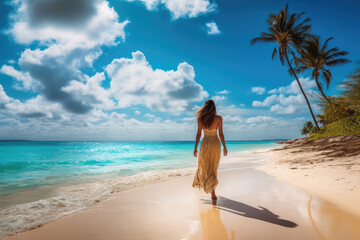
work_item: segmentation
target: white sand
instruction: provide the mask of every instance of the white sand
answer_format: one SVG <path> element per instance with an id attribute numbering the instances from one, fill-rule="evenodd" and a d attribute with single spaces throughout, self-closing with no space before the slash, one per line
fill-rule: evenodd
<path id="1" fill-rule="evenodd" d="M 287 183 L 277 180 L 261 171 L 255 170 L 253 165 L 242 163 L 238 164 L 232 163 L 232 169 L 224 169 L 219 172 L 219 184 L 217 190 L 219 198 L 216 206 L 211 205 L 209 196 L 191 187 L 192 176 L 181 177 L 163 182 L 120 192 L 88 209 L 62 218 L 33 230 L 5 238 L 7 240 L 21 239 L 48 240 L 97 239 L 101 240 L 114 239 L 203 239 L 287 239 L 360 239 L 360 218 L 354 215 L 342 210 L 335 205 L 306 192 Z M 256 158 L 261 159 L 266 156 L 257 154 Z M 228 160 L 223 159 L 221 165 Z"/>

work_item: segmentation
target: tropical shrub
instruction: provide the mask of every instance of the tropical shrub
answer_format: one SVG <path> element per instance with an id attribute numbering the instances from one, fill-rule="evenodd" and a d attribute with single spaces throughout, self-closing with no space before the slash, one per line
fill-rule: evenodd
<path id="1" fill-rule="evenodd" d="M 315 133 L 311 133 L 309 137 L 314 140 L 325 137 L 342 135 L 346 135 L 359 134 L 360 132 L 360 110 L 357 110 L 352 116 L 335 121 L 326 125 L 326 126 L 322 127 L 320 131 Z"/>
<path id="2" fill-rule="evenodd" d="M 321 122 L 324 126 L 330 123 L 334 122 L 338 120 L 352 116 L 355 112 L 357 108 L 353 106 L 353 105 L 349 100 L 348 98 L 344 97 L 327 97 L 329 101 L 328 101 L 323 98 L 321 98 L 322 104 L 321 102 L 322 112 L 323 114 L 319 115 L 318 118 L 321 119 Z"/>
<path id="3" fill-rule="evenodd" d="M 311 121 L 309 121 L 305 122 L 305 123 L 302 130 L 301 129 L 301 134 L 304 135 L 308 135 L 308 134 L 316 132 L 317 130 L 316 128 Z"/>

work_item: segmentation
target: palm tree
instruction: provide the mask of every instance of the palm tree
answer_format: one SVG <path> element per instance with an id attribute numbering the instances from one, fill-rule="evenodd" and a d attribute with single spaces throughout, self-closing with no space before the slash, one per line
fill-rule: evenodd
<path id="1" fill-rule="evenodd" d="M 318 89 L 324 99 L 331 104 L 331 102 L 327 96 L 324 93 L 322 85 L 319 81 L 320 72 L 322 76 L 326 83 L 326 87 L 328 90 L 332 77 L 331 72 L 327 69 L 325 67 L 335 66 L 343 64 L 350 62 L 350 61 L 342 57 L 349 53 L 345 51 L 341 51 L 336 47 L 329 49 L 328 48 L 329 41 L 334 38 L 328 38 L 322 47 L 319 42 L 319 37 L 314 36 L 307 40 L 306 42 L 299 52 L 301 56 L 300 58 L 295 57 L 295 63 L 297 67 L 297 72 L 302 72 L 307 70 L 312 69 L 312 76 L 315 80 Z"/>
<path id="2" fill-rule="evenodd" d="M 296 13 L 290 14 L 288 11 L 288 3 L 285 8 L 281 10 L 278 14 L 270 14 L 270 15 L 267 21 L 269 25 L 269 32 L 262 32 L 260 37 L 257 37 L 251 40 L 252 45 L 258 42 L 272 42 L 276 43 L 272 55 L 272 60 L 278 51 L 279 57 L 282 65 L 284 65 L 284 57 L 290 69 L 290 75 L 294 76 L 305 99 L 310 112 L 317 129 L 319 130 L 319 128 L 315 117 L 308 99 L 294 70 L 289 60 L 288 55 L 291 54 L 295 58 L 296 53 L 302 46 L 305 41 L 310 36 L 311 25 L 308 24 L 311 18 L 307 18 L 300 22 L 300 18 L 305 13 L 297 14 Z"/>
<path id="3" fill-rule="evenodd" d="M 316 132 L 316 130 L 314 126 L 311 121 L 307 121 L 304 125 L 302 131 L 301 129 L 301 134 L 304 135 L 308 135 L 308 134 Z"/>

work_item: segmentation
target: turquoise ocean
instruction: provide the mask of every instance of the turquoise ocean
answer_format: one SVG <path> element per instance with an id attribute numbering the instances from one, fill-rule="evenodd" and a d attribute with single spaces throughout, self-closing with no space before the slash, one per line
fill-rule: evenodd
<path id="1" fill-rule="evenodd" d="M 172 142 L 51 142 L 29 141 L 2 141 L 0 145 L 0 217 L 2 221 L 0 229 L 5 235 L 31 228 L 70 213 L 86 208 L 99 201 L 106 198 L 115 192 L 154 182 L 162 181 L 172 177 L 193 174 L 197 164 L 197 160 L 193 155 L 194 141 Z M 227 147 L 230 154 L 235 152 L 248 151 L 269 148 L 277 145 L 275 141 L 227 141 Z"/>

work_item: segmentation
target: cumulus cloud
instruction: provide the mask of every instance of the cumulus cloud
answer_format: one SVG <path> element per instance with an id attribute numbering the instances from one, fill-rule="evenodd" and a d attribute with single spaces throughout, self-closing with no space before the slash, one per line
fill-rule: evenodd
<path id="1" fill-rule="evenodd" d="M 8 32 L 17 43 L 39 45 L 35 50 L 27 49 L 22 53 L 18 63 L 22 70 L 17 70 L 10 66 L 4 65 L 0 71 L 22 82 L 25 89 L 35 86 L 37 91 L 48 100 L 60 104 L 67 110 L 74 113 L 83 114 L 92 110 L 95 105 L 102 104 L 108 107 L 114 103 L 105 99 L 106 92 L 99 87 L 95 88 L 96 83 L 79 69 L 86 66 L 91 66 L 93 61 L 102 54 L 101 46 L 116 46 L 120 40 L 124 40 L 125 36 L 124 27 L 128 24 L 127 20 L 119 23 L 119 18 L 114 9 L 109 7 L 109 3 L 104 0 L 75 1 L 63 0 L 46 1 L 42 0 L 20 0 L 15 2 L 17 10 L 12 17 L 13 21 Z M 72 24 L 68 24 L 69 18 Z"/>
<path id="2" fill-rule="evenodd" d="M 123 113 L 111 112 L 107 113 L 94 109 L 87 113 L 82 115 L 70 113 L 64 109 L 62 105 L 58 103 L 49 103 L 43 96 L 38 96 L 22 102 L 11 98 L 6 95 L 0 86 L 0 102 L 6 102 L 6 108 L 1 111 L 0 126 L 1 136 L 4 138 L 13 138 L 15 135 L 17 138 L 39 140 L 106 140 L 110 141 L 121 140 L 174 140 L 174 135 L 177 140 L 192 140 L 196 131 L 196 120 L 194 116 L 182 118 L 178 121 L 172 120 L 162 120 L 149 113 L 143 115 L 149 118 L 147 121 L 142 121 Z M 294 137 L 294 132 L 297 132 L 304 120 L 290 119 L 280 119 L 262 115 L 255 117 L 244 117 L 242 116 L 249 111 L 242 112 L 234 111 L 237 106 L 224 106 L 219 108 L 224 121 L 224 132 L 227 139 L 254 139 Z M 228 108 L 232 110 L 227 114 L 222 114 L 223 110 Z M 279 131 L 285 127 L 292 131 Z"/>
<path id="3" fill-rule="evenodd" d="M 230 93 L 232 91 L 225 90 L 221 90 L 223 91 L 217 91 L 216 93 L 220 95 L 226 95 Z"/>
<path id="4" fill-rule="evenodd" d="M 288 114 L 301 113 L 305 112 L 307 108 L 305 100 L 302 94 L 292 95 L 286 96 L 283 94 L 279 94 L 281 95 L 272 95 L 268 97 L 263 101 L 254 101 L 253 104 L 254 107 L 270 107 L 270 111 L 281 114 Z"/>
<path id="5" fill-rule="evenodd" d="M 184 18 L 186 17 L 191 18 L 197 17 L 197 16 L 211 12 L 215 10 L 217 6 L 215 2 L 212 3 L 208 0 L 127 0 L 130 2 L 140 1 L 144 4 L 148 10 L 156 10 L 160 7 L 164 7 L 171 12 L 173 19 Z"/>
<path id="6" fill-rule="evenodd" d="M 208 96 L 208 92 L 204 91 L 202 86 L 195 82 L 195 73 L 192 66 L 185 62 L 179 64 L 176 70 L 165 71 L 160 69 L 153 69 L 142 52 L 138 51 L 132 53 L 132 58 L 126 58 L 114 59 L 106 68 L 106 72 L 111 80 L 110 85 L 110 91 L 114 97 L 118 100 L 118 107 L 125 107 L 142 104 L 153 110 L 170 112 L 175 114 L 185 110 L 190 110 L 192 106 L 191 103 L 201 100 Z"/>
<path id="7" fill-rule="evenodd" d="M 286 86 L 278 87 L 280 88 L 273 89 L 268 92 L 270 94 L 280 93 L 287 94 L 297 94 L 301 93 L 299 86 L 296 80 L 293 80 L 290 85 Z M 316 85 L 315 81 L 310 79 L 311 78 L 304 78 L 300 77 L 299 80 L 305 92 L 315 87 Z"/>
<path id="8" fill-rule="evenodd" d="M 272 95 L 268 97 L 263 101 L 253 101 L 252 106 L 257 107 L 266 107 L 271 105 L 277 101 L 278 97 L 278 96 L 274 94 L 275 95 Z"/>
<path id="9" fill-rule="evenodd" d="M 60 113 L 64 111 L 60 104 L 56 103 L 50 103 L 41 96 L 39 95 L 24 102 L 15 99 L 8 104 L 7 105 L 7 113 L 15 117 L 26 118 L 43 118 L 56 119 L 61 118 Z"/>
<path id="10" fill-rule="evenodd" d="M 209 35 L 216 35 L 221 33 L 216 23 L 214 22 L 210 22 L 205 24 L 207 33 Z"/>
<path id="11" fill-rule="evenodd" d="M 181 121 L 188 122 L 196 122 L 196 118 L 194 117 L 186 117 L 181 119 L 183 120 Z"/>
<path id="12" fill-rule="evenodd" d="M 245 122 L 248 123 L 275 123 L 277 122 L 275 118 L 268 116 L 255 116 L 257 117 L 253 117 L 247 118 Z"/>
<path id="13" fill-rule="evenodd" d="M 183 122 L 178 122 L 171 120 L 167 120 L 141 121 L 135 118 L 130 117 L 125 114 L 113 112 L 109 113 L 94 112 L 82 115 L 71 114 L 67 113 L 61 118 L 56 121 L 45 117 L 40 117 L 36 118 L 37 113 L 33 113 L 34 118 L 27 118 L 23 123 L 13 118 L 0 118 L 0 129 L 2 138 L 17 138 L 37 140 L 103 140 L 113 141 L 120 140 L 125 140 L 129 141 L 134 140 L 174 140 L 174 135 L 179 140 L 188 140 L 193 138 L 193 134 L 196 130 L 195 123 L 191 124 L 187 124 Z"/>
<path id="14" fill-rule="evenodd" d="M 155 116 L 155 115 L 147 113 L 145 114 L 144 115 L 144 116 L 150 118 L 154 118 Z"/>
<path id="15" fill-rule="evenodd" d="M 226 99 L 226 96 L 221 96 L 217 95 L 211 98 L 215 101 L 222 101 Z"/>
<path id="16" fill-rule="evenodd" d="M 20 86 L 19 84 L 14 85 L 16 86 L 14 87 L 20 90 L 23 89 L 25 90 L 36 89 L 36 84 L 31 77 L 29 73 L 16 70 L 13 66 L 5 65 L 4 65 L 0 68 L 0 72 L 4 74 L 12 77 L 19 82 L 20 82 Z"/>
<path id="17" fill-rule="evenodd" d="M 266 88 L 264 87 L 252 87 L 251 89 L 252 93 L 256 93 L 257 95 L 261 95 L 265 93 L 266 92 Z"/>
<path id="18" fill-rule="evenodd" d="M 29 21 L 32 25 L 40 25 L 48 22 L 64 24 L 71 24 L 71 25 L 85 22 L 87 20 L 94 14 L 96 10 L 91 0 L 50 0 L 52 1 L 44 0 L 26 0 L 26 5 L 28 13 Z"/>
<path id="19" fill-rule="evenodd" d="M 10 102 L 11 98 L 8 96 L 4 90 L 3 86 L 0 83 L 0 109 L 4 109 L 6 104 Z"/>
<path id="20" fill-rule="evenodd" d="M 229 115 L 225 115 L 221 117 L 223 118 L 223 124 L 225 125 L 229 124 L 233 125 L 234 124 L 238 124 L 244 122 L 243 118 L 240 116 Z"/>
<path id="21" fill-rule="evenodd" d="M 68 86 L 62 88 L 63 91 L 71 94 L 76 100 L 85 102 L 92 105 L 105 110 L 110 110 L 114 108 L 115 102 L 111 99 L 111 95 L 109 91 L 101 86 L 102 81 L 104 81 L 105 77 L 104 73 L 98 73 L 92 77 L 86 77 L 85 82 L 76 81 L 74 80 L 70 82 Z"/>
<path id="22" fill-rule="evenodd" d="M 124 27 L 130 22 L 126 20 L 120 23 L 118 15 L 113 8 L 110 8 L 108 2 L 104 0 L 75 1 L 65 0 L 48 1 L 40 0 L 23 0 L 18 2 L 18 9 L 12 18 L 14 21 L 8 33 L 12 35 L 16 42 L 23 44 L 29 44 L 34 41 L 38 41 L 44 45 L 52 45 L 55 41 L 57 45 L 66 46 L 61 50 L 79 48 L 93 48 L 102 45 L 114 45 L 118 43 L 118 39 L 125 39 Z M 86 17 L 81 15 L 77 16 L 76 12 L 69 13 L 69 10 L 75 5 L 79 5 L 78 8 L 89 8 L 93 10 L 84 10 Z M 71 21 L 71 24 L 65 24 L 70 20 L 66 17 L 69 14 L 73 14 L 75 18 L 79 18 L 79 21 Z M 59 11 L 58 15 L 52 15 L 49 13 L 45 13 L 47 8 L 55 8 L 51 11 Z M 37 11 L 43 12 L 39 20 L 34 20 L 34 16 Z M 50 5 L 45 7 L 43 1 L 47 2 L 45 5 Z M 38 25 L 33 23 L 39 21 Z M 53 18 L 54 21 L 49 21 Z"/>
<path id="23" fill-rule="evenodd" d="M 271 110 L 269 111 L 280 114 L 294 114 L 303 113 L 307 111 L 307 106 L 304 97 L 301 92 L 297 83 L 294 79 L 288 86 L 284 86 L 274 89 L 270 90 L 268 93 L 273 95 L 268 96 L 262 101 L 256 100 L 252 102 L 252 107 L 267 107 Z M 309 78 L 301 78 L 299 79 L 302 84 L 303 88 L 305 92 L 311 91 L 316 85 L 314 81 Z M 263 91 L 261 92 L 265 92 L 264 88 Z"/>

